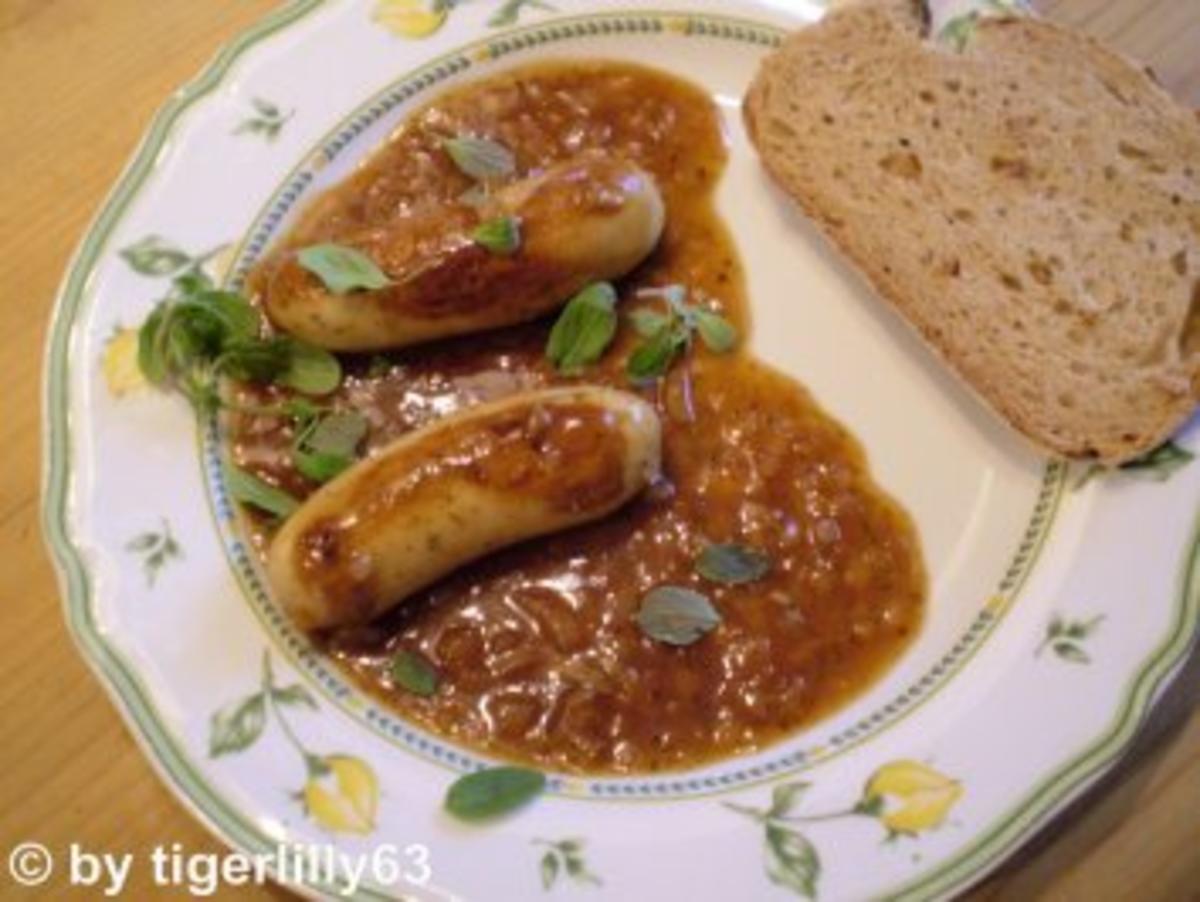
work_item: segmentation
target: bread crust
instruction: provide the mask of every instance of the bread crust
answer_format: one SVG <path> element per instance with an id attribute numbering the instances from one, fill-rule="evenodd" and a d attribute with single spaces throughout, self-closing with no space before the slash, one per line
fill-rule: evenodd
<path id="1" fill-rule="evenodd" d="M 1174 102 L 1141 67 L 1085 37 L 1033 18 L 982 21 L 961 55 L 927 40 L 921 4 L 903 0 L 868 0 L 835 10 L 819 23 L 796 32 L 761 65 L 742 105 L 746 126 L 767 170 L 888 303 L 987 404 L 1039 447 L 1056 455 L 1119 465 L 1165 442 L 1191 416 L 1200 397 L 1200 125 L 1192 113 Z"/>

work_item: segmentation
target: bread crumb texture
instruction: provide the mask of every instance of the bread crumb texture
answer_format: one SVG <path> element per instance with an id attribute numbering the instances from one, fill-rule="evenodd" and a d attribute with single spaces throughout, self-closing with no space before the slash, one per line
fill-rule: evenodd
<path id="1" fill-rule="evenodd" d="M 1191 414 L 1200 395 L 1200 123 L 1141 68 L 1088 38 L 1030 17 L 981 20 L 961 53 L 927 39 L 919 3 L 872 0 L 841 8 L 791 36 L 761 67 L 745 100 L 745 122 L 769 172 L 894 307 L 986 402 L 1042 448 L 1060 455 L 1120 464 L 1164 442 Z"/>

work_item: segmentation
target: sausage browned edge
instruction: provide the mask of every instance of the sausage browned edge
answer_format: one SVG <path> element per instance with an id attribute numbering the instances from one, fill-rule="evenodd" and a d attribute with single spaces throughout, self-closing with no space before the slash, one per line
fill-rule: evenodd
<path id="1" fill-rule="evenodd" d="M 440 205 L 389 224 L 363 229 L 335 240 L 368 255 L 394 283 L 378 290 L 335 294 L 298 262 L 297 250 L 288 250 L 265 281 L 262 303 L 269 318 L 279 328 L 317 346 L 336 351 L 372 351 L 405 346 L 530 321 L 555 310 L 590 282 L 616 279 L 633 269 L 655 248 L 664 227 L 664 202 L 652 177 L 633 163 L 588 153 L 503 187 L 478 211 L 462 205 Z M 474 240 L 471 232 L 482 222 L 511 215 L 517 221 L 521 242 L 512 254 L 495 253 Z"/>
<path id="2" fill-rule="evenodd" d="M 267 576 L 277 599 L 302 629 L 316 629 L 368 621 L 454 570 L 501 547 L 603 517 L 623 505 L 660 474 L 661 426 L 654 407 L 633 394 L 604 387 L 584 386 L 524 392 L 454 414 L 400 438 L 314 492 L 282 526 L 269 546 Z"/>

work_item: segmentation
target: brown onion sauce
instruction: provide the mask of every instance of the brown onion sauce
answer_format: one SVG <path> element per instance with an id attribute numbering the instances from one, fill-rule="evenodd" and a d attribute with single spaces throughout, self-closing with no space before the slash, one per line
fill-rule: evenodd
<path id="1" fill-rule="evenodd" d="M 921 620 L 926 583 L 917 537 L 908 516 L 873 484 L 857 441 L 821 411 L 800 386 L 742 353 L 715 356 L 699 345 L 660 387 L 640 390 L 658 404 L 665 425 L 665 479 L 613 517 L 501 552 L 457 572 L 374 623 L 319 638 L 349 677 L 404 717 L 448 739 L 507 758 L 565 771 L 635 773 L 684 767 L 763 747 L 832 711 L 871 683 L 909 643 Z M 634 160 L 656 176 L 667 203 L 667 229 L 658 251 L 620 286 L 620 312 L 661 302 L 633 297 L 638 287 L 682 282 L 747 333 L 748 307 L 737 253 L 712 203 L 726 154 L 717 111 L 705 92 L 663 73 L 622 63 L 563 63 L 530 66 L 465 86 L 420 111 L 352 178 L 314 202 L 285 243 L 290 246 L 338 236 L 433 203 L 452 203 L 470 184 L 446 159 L 439 140 L 458 133 L 486 134 L 514 149 L 521 174 L 594 147 Z M 394 353 L 386 365 L 357 360 L 337 398 L 370 418 L 369 450 L 456 409 L 525 388 L 576 381 L 555 375 L 542 356 L 550 321 Z M 723 617 L 719 628 L 687 648 L 667 646 L 644 636 L 633 619 L 645 592 L 666 583 L 706 592 Z M 289 432 L 267 420 L 244 418 L 234 429 L 235 460 L 302 496 L 313 489 L 285 460 Z M 730 588 L 706 582 L 694 573 L 694 557 L 707 542 L 740 542 L 767 552 L 772 570 L 758 582 Z M 425 699 L 392 685 L 388 662 L 399 649 L 418 650 L 435 665 L 442 679 L 437 694 Z M 612 349 L 582 380 L 630 389 L 623 361 L 638 339 L 626 323 Z M 268 537 L 259 523 L 255 541 L 263 548 Z"/>

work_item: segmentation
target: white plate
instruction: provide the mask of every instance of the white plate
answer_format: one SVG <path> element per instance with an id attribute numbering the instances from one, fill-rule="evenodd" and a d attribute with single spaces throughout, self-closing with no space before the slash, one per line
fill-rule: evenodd
<path id="1" fill-rule="evenodd" d="M 1189 647 L 1200 607 L 1196 574 L 1200 466 L 1106 475 L 1075 489 L 1082 472 L 1040 459 L 990 417 L 865 290 L 763 175 L 740 125 L 739 100 L 759 60 L 788 28 L 820 15 L 819 6 L 798 2 L 554 2 L 555 8 L 478 0 L 423 19 L 418 2 L 301 1 L 280 11 L 236 41 L 163 108 L 76 255 L 61 290 L 48 351 L 45 525 L 61 574 L 68 625 L 166 781 L 205 822 L 240 850 L 267 853 L 281 842 L 326 843 L 352 855 L 395 843 L 400 875 L 380 874 L 364 895 L 405 892 L 423 898 L 530 899 L 546 892 L 627 899 L 920 896 L 948 895 L 980 877 L 1114 762 Z M 706 87 L 722 107 L 733 147 L 718 199 L 748 269 L 755 352 L 802 381 L 866 445 L 877 480 L 915 516 L 932 578 L 928 618 L 920 637 L 886 678 L 835 716 L 769 750 L 702 769 L 647 778 L 552 778 L 550 796 L 486 830 L 462 827 L 441 813 L 442 795 L 457 773 L 481 764 L 479 756 L 407 725 L 347 684 L 277 612 L 244 550 L 220 482 L 214 426 L 198 425 L 181 399 L 132 386 L 127 369 L 131 332 L 165 289 L 167 269 L 226 244 L 206 265 L 241 272 L 310 194 L 340 178 L 411 109 L 447 85 L 545 56 L 596 56 L 652 62 Z M 247 701 L 245 749 L 211 758 L 213 716 Z M 278 686 L 297 685 L 313 705 L 295 704 L 256 710 L 264 656 Z M 308 773 L 305 753 L 327 762 L 323 777 Z M 515 6 L 516 24 L 488 21 Z M 778 819 L 761 817 L 776 798 Z M 1198 445 L 1194 429 L 1178 442 Z"/>

